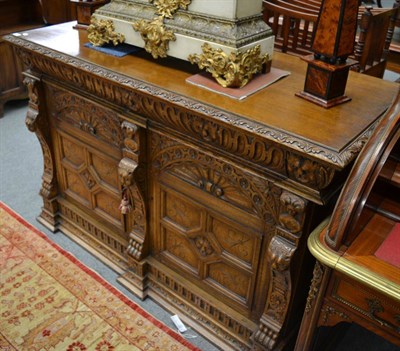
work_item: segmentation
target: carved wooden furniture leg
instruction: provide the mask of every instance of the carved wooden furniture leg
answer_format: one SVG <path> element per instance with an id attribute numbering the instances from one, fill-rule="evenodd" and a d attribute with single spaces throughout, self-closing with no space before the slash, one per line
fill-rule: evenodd
<path id="1" fill-rule="evenodd" d="M 50 132 L 50 128 L 45 115 L 46 112 L 41 107 L 41 101 L 43 98 L 43 94 L 41 90 L 41 81 L 39 77 L 35 76 L 33 72 L 28 71 L 24 73 L 25 77 L 24 82 L 28 88 L 29 96 L 29 105 L 25 123 L 29 130 L 35 133 L 40 143 L 43 152 L 44 170 L 42 178 L 42 186 L 39 194 L 42 196 L 44 205 L 41 213 L 37 220 L 54 232 L 57 228 L 58 220 L 57 216 L 58 206 L 56 200 L 56 196 L 58 192 L 55 165 L 55 159 Z"/>

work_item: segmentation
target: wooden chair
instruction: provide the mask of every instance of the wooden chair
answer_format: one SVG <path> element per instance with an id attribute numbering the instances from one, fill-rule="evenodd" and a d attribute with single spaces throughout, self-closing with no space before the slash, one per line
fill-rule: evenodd
<path id="1" fill-rule="evenodd" d="M 382 118 L 357 159 L 343 188 L 331 217 L 323 222 L 309 237 L 308 247 L 317 260 L 302 322 L 295 349 L 296 351 L 325 350 L 326 346 L 317 338 L 321 326 L 334 326 L 341 322 L 356 323 L 383 337 L 395 345 L 400 346 L 400 261 L 393 261 L 399 258 L 400 243 L 390 243 L 400 228 L 400 92 L 388 112 Z M 390 259 L 388 252 L 397 248 L 397 254 Z M 385 254 L 380 251 L 390 248 Z"/>
<path id="2" fill-rule="evenodd" d="M 351 69 L 362 73 L 382 78 L 386 68 L 389 49 L 392 39 L 398 11 L 397 7 L 384 9 L 378 9 L 374 10 L 370 7 L 365 7 L 359 24 L 360 32 L 355 44 L 354 59 L 359 63 Z"/>
<path id="3" fill-rule="evenodd" d="M 271 28 L 275 36 L 275 49 L 287 53 L 298 55 L 307 55 L 313 52 L 311 50 L 312 41 L 316 27 L 315 24 L 318 19 L 319 12 L 316 8 L 315 0 L 263 0 L 263 12 L 264 20 Z M 368 7 L 360 7 L 359 12 L 359 34 L 356 39 L 354 54 L 351 58 L 355 59 L 357 63 L 351 70 L 382 78 L 387 64 L 387 59 L 397 17 L 397 6 L 393 8 L 375 9 Z"/>
<path id="4" fill-rule="evenodd" d="M 298 55 L 306 55 L 311 53 L 311 45 L 313 36 L 313 32 L 315 28 L 314 24 L 317 20 L 318 16 L 316 13 L 309 13 L 302 11 L 297 11 L 290 8 L 281 6 L 270 1 L 263 1 L 263 14 L 264 20 L 271 28 L 275 36 L 275 49 L 280 51 Z"/>

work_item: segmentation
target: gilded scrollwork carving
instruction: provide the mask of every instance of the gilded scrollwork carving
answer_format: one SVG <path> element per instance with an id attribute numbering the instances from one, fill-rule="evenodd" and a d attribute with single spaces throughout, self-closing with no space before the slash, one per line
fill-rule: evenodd
<path id="1" fill-rule="evenodd" d="M 162 58 L 167 56 L 170 41 L 175 41 L 176 37 L 172 31 L 167 29 L 163 23 L 163 17 L 161 16 L 151 20 L 153 21 L 140 20 L 136 22 L 132 25 L 134 30 L 139 32 L 141 36 L 145 43 L 144 49 L 149 53 L 156 59 L 160 57 Z"/>
<path id="2" fill-rule="evenodd" d="M 336 315 L 340 317 L 341 319 L 350 321 L 350 317 L 345 313 L 337 310 L 333 307 L 328 305 L 324 305 L 321 310 L 322 316 L 322 321 L 324 325 L 329 325 L 329 321 L 332 316 Z"/>
<path id="3" fill-rule="evenodd" d="M 157 14 L 164 17 L 168 18 L 172 18 L 174 13 L 179 9 L 183 9 L 186 10 L 190 4 L 192 0 L 149 0 L 150 3 L 154 3 L 154 4 L 157 8 Z"/>
<path id="4" fill-rule="evenodd" d="M 135 31 L 139 32 L 145 43 L 144 49 L 156 59 L 160 57 L 167 57 L 167 53 L 169 49 L 169 42 L 177 40 L 176 39 L 174 32 L 166 27 L 164 23 L 164 18 L 173 18 L 174 13 L 179 9 L 187 9 L 191 2 L 191 0 L 149 0 L 150 3 L 154 3 L 157 9 L 156 13 L 158 16 L 151 21 L 143 20 L 136 21 L 132 26 Z"/>
<path id="5" fill-rule="evenodd" d="M 114 24 L 111 20 L 107 20 L 99 19 L 92 17 L 91 19 L 91 23 L 87 30 L 89 42 L 95 46 L 101 46 L 105 44 L 111 43 L 115 46 L 125 41 L 124 35 L 120 33 L 115 32 Z"/>
<path id="6" fill-rule="evenodd" d="M 250 81 L 255 74 L 263 71 L 269 58 L 269 54 L 261 55 L 261 47 L 258 45 L 244 52 L 238 51 L 233 51 L 229 54 L 225 53 L 221 48 L 215 49 L 209 43 L 204 43 L 202 47 L 202 54 L 195 54 L 189 55 L 188 60 L 193 64 L 197 64 L 200 69 L 204 69 L 213 76 L 222 87 L 243 87 Z"/>

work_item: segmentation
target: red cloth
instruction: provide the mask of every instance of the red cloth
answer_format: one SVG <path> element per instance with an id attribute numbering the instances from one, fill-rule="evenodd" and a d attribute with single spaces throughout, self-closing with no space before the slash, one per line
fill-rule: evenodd
<path id="1" fill-rule="evenodd" d="M 394 227 L 391 232 L 378 249 L 375 253 L 375 256 L 388 263 L 400 268 L 400 223 L 397 223 Z"/>

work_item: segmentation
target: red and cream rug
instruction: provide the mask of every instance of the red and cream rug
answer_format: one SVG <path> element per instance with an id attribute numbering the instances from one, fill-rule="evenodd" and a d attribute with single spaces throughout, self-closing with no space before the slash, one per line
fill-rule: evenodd
<path id="1" fill-rule="evenodd" d="M 0 350 L 53 351 L 125 351 L 148 350 L 170 351 L 185 350 L 200 350 L 192 345 L 179 335 L 151 316 L 71 255 L 53 243 L 48 238 L 0 201 Z"/>

